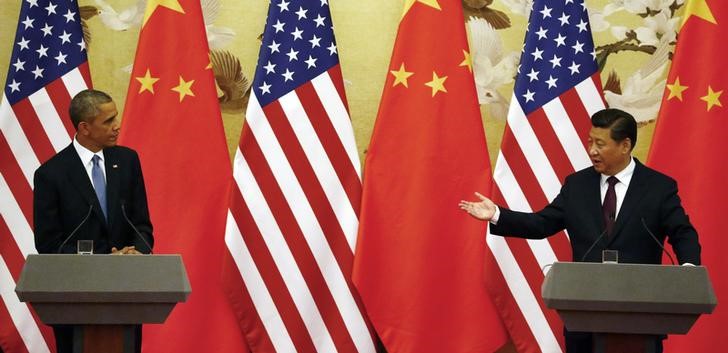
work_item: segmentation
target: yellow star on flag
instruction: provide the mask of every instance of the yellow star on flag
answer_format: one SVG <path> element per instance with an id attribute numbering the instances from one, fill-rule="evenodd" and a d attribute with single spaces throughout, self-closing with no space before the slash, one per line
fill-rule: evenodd
<path id="1" fill-rule="evenodd" d="M 678 100 L 682 101 L 682 92 L 686 90 L 688 88 L 687 86 L 683 86 L 681 85 L 679 77 L 676 77 L 676 78 L 673 84 L 667 84 L 666 86 L 667 88 L 670 92 L 668 97 L 667 100 L 669 100 L 673 98 L 677 98 Z"/>
<path id="2" fill-rule="evenodd" d="M 408 88 L 408 83 L 407 79 L 414 74 L 412 73 L 414 72 L 409 72 L 405 70 L 405 66 L 403 62 L 400 67 L 398 71 L 391 70 L 390 72 L 395 78 L 395 80 L 393 84 L 393 87 L 397 85 L 397 84 L 401 84 Z"/>
<path id="3" fill-rule="evenodd" d="M 179 85 L 170 90 L 175 91 L 179 93 L 180 97 L 180 103 L 186 96 L 190 96 L 194 97 L 195 96 L 191 89 L 191 87 L 194 82 L 194 80 L 186 81 L 181 77 L 183 76 L 179 76 Z"/>
<path id="4" fill-rule="evenodd" d="M 681 26 L 685 24 L 690 17 L 695 16 L 714 24 L 718 24 L 714 17 L 706 1 L 707 0 L 688 0 L 685 12 Z"/>
<path id="5" fill-rule="evenodd" d="M 405 16 L 414 4 L 414 3 L 418 2 L 436 9 L 441 11 L 441 8 L 437 0 L 405 0 L 404 6 L 404 10 L 402 16 L 403 17 Z"/>
<path id="6" fill-rule="evenodd" d="M 447 78 L 447 76 L 440 77 L 433 71 L 433 80 L 424 84 L 432 88 L 432 97 L 434 97 L 436 93 L 441 92 L 439 91 L 447 93 L 447 91 L 445 87 L 444 88 L 444 83 Z"/>
<path id="7" fill-rule="evenodd" d="M 145 11 L 142 27 L 143 28 L 146 24 L 149 19 L 158 8 L 159 7 L 165 7 L 174 11 L 184 14 L 185 12 L 178 0 L 148 0 Z"/>
<path id="8" fill-rule="evenodd" d="M 210 52 L 208 52 L 208 58 L 209 62 L 207 66 L 205 68 L 206 70 L 211 69 L 213 68 L 212 61 L 212 57 Z"/>
<path id="9" fill-rule="evenodd" d="M 154 94 L 154 85 L 158 80 L 159 82 L 159 78 L 153 77 L 152 77 L 149 69 L 147 69 L 144 77 L 135 77 L 135 78 L 140 84 L 139 94 L 143 93 L 144 91 L 148 91 Z"/>
<path id="10" fill-rule="evenodd" d="M 723 91 L 719 91 L 717 92 L 713 91 L 711 86 L 709 86 L 708 89 L 708 93 L 707 95 L 700 98 L 702 100 L 706 102 L 707 104 L 707 112 L 708 110 L 709 112 L 712 107 L 718 105 L 716 106 L 722 107 L 722 105 L 719 99 Z"/>
<path id="11" fill-rule="evenodd" d="M 472 72 L 472 58 L 470 54 L 470 53 L 465 50 L 463 50 L 464 60 L 458 65 L 461 66 L 466 66 L 471 74 Z"/>

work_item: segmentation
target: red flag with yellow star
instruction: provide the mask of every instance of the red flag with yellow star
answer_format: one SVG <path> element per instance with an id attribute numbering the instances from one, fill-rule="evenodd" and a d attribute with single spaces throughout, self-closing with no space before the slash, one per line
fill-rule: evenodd
<path id="1" fill-rule="evenodd" d="M 354 280 L 371 319 L 388 352 L 493 352 L 505 343 L 506 335 L 485 287 L 483 272 L 486 224 L 469 217 L 458 209 L 458 201 L 472 197 L 473 190 L 487 191 L 491 183 L 491 171 L 484 132 L 477 99 L 460 0 L 408 0 L 400 23 L 374 131 L 366 156 L 359 234 L 355 255 Z"/>
<path id="2" fill-rule="evenodd" d="M 208 52 L 207 39 L 199 0 L 148 0 L 129 87 L 122 125 L 120 143 L 135 149 L 140 155 L 154 230 L 156 254 L 181 254 L 193 289 L 186 303 L 179 303 L 163 325 L 144 325 L 143 349 L 147 352 L 248 352 L 220 283 L 229 180 L 232 173 Z"/>
<path id="3" fill-rule="evenodd" d="M 725 45 L 720 45 L 728 32 L 728 2 L 721 0 L 691 0 L 686 3 L 685 21 L 680 32 L 647 164 L 677 179 L 680 196 L 693 224 L 697 230 L 702 248 L 702 264 L 707 267 L 717 298 L 725 298 L 728 294 L 728 259 L 725 255 L 724 249 L 728 243 L 725 236 L 728 193 L 725 183 L 728 178 L 728 165 L 724 160 L 728 145 L 728 133 L 726 129 L 726 116 L 728 112 L 724 106 L 728 99 L 724 92 L 728 87 L 728 76 L 724 63 L 728 50 Z M 725 333 L 725 326 L 728 321 L 728 306 L 718 305 L 713 314 L 701 317 L 688 334 L 670 336 L 666 346 L 666 352 L 716 352 L 717 347 L 728 347 L 728 337 Z"/>

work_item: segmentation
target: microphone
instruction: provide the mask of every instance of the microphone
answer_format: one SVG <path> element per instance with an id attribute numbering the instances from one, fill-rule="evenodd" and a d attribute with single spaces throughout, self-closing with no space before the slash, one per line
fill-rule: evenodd
<path id="1" fill-rule="evenodd" d="M 63 247 L 89 218 L 92 212 L 93 208 L 93 203 L 91 203 L 89 207 L 89 209 L 87 213 L 83 219 L 76 227 L 64 240 L 57 249 L 56 253 L 59 255 Z"/>
<path id="2" fill-rule="evenodd" d="M 142 235 L 131 221 L 127 215 L 125 208 L 125 204 L 123 200 L 122 199 L 121 206 L 122 213 L 128 224 L 129 224 L 136 234 L 144 243 L 148 248 L 150 254 L 153 254 L 152 246 L 149 243 Z"/>
<path id="3" fill-rule="evenodd" d="M 642 216 L 641 221 L 641 222 L 644 228 L 652 238 L 662 250 L 669 258 L 673 266 L 674 264 L 675 266 L 675 262 L 672 256 L 664 247 L 656 237 L 650 230 L 647 225 L 643 217 Z"/>
<path id="4" fill-rule="evenodd" d="M 601 239 L 606 235 L 607 231 L 606 227 L 604 230 L 591 245 L 582 257 L 579 262 L 584 262 L 585 259 L 592 250 Z M 610 216 L 610 218 L 614 218 L 612 217 Z"/>

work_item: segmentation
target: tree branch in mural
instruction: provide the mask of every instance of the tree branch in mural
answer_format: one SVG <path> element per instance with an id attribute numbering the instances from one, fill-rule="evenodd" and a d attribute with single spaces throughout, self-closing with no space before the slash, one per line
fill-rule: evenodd
<path id="1" fill-rule="evenodd" d="M 617 53 L 621 51 L 625 51 L 642 52 L 650 55 L 654 54 L 656 47 L 649 45 L 640 45 L 638 39 L 635 43 L 636 37 L 636 33 L 633 30 L 626 32 L 626 38 L 620 41 L 613 43 L 596 47 L 595 49 L 597 53 L 596 60 L 601 72 L 603 70 L 609 55 Z"/>
<path id="2" fill-rule="evenodd" d="M 676 41 L 679 18 L 675 13 L 683 6 L 684 0 L 618 0 L 607 4 L 602 10 L 590 10 L 590 19 L 594 33 L 610 29 L 610 34 L 618 40 L 609 44 L 596 46 L 597 62 L 601 71 L 610 73 L 604 85 L 605 99 L 610 107 L 621 109 L 632 112 L 641 127 L 656 120 L 665 84 L 665 73 Z M 632 74 L 623 83 L 617 71 L 608 67 L 608 56 L 622 52 L 646 53 L 650 57 Z M 625 12 L 642 19 L 642 25 L 635 28 L 611 24 L 606 18 L 618 12 Z"/>
<path id="3" fill-rule="evenodd" d="M 604 43 L 603 35 L 594 36 L 603 43 L 596 42 L 596 59 L 601 71 L 609 74 L 604 86 L 605 98 L 610 107 L 631 111 L 641 126 L 654 121 L 658 112 L 665 83 L 665 74 L 676 39 L 679 20 L 677 13 L 684 4 L 684 0 L 616 0 L 602 2 L 603 8 L 588 8 L 592 33 L 607 32 L 616 41 Z M 467 24 L 470 36 L 474 74 L 480 104 L 487 106 L 489 116 L 498 119 L 505 119 L 511 96 L 503 96 L 499 92 L 512 92 L 511 86 L 520 57 L 519 51 L 505 52 L 503 42 L 497 30 L 511 27 L 510 15 L 528 18 L 533 5 L 533 0 L 499 0 L 494 5 L 492 0 L 463 0 L 463 5 Z M 608 60 L 611 55 L 629 52 L 647 54 L 646 60 L 637 70 L 624 80 L 625 73 L 620 74 Z M 491 5 L 504 8 L 507 12 L 491 9 Z"/>
<path id="4" fill-rule="evenodd" d="M 201 4 L 212 64 L 216 82 L 221 111 L 227 113 L 244 113 L 249 94 L 250 86 L 248 79 L 243 75 L 239 59 L 229 52 L 220 50 L 231 43 L 236 34 L 231 28 L 217 26 L 214 24 L 218 19 L 222 6 L 219 0 L 201 0 Z M 91 34 L 86 21 L 96 16 L 100 18 L 103 25 L 112 30 L 120 32 L 126 32 L 141 25 L 146 7 L 146 0 L 128 0 L 130 4 L 120 11 L 116 11 L 110 4 L 103 0 L 95 0 L 96 5 L 80 6 L 80 12 L 85 43 L 90 43 Z M 132 64 L 121 68 L 123 72 L 131 73 Z"/>

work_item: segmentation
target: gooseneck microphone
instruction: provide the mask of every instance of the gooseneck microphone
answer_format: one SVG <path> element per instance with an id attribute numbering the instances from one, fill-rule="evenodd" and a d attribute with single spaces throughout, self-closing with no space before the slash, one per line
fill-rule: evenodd
<path id="1" fill-rule="evenodd" d="M 138 230 L 128 217 L 125 208 L 125 204 L 122 200 L 121 205 L 121 207 L 122 213 L 124 217 L 128 224 L 129 224 L 136 234 L 144 243 L 148 248 L 150 254 L 153 254 L 152 246 L 149 243 L 145 238 Z"/>
<path id="2" fill-rule="evenodd" d="M 604 230 L 591 245 L 582 257 L 579 262 L 584 262 L 584 261 L 588 255 L 593 249 L 600 240 L 606 235 L 607 231 L 606 227 Z"/>
<path id="3" fill-rule="evenodd" d="M 87 213 L 83 219 L 76 227 L 64 240 L 57 249 L 56 253 L 59 255 L 63 247 L 73 236 L 88 219 L 90 216 L 92 212 L 93 208 L 93 203 L 91 203 L 89 207 L 89 209 Z"/>
<path id="4" fill-rule="evenodd" d="M 652 238 L 662 250 L 668 256 L 670 260 L 672 265 L 675 265 L 675 262 L 672 256 L 665 248 L 662 244 L 657 238 L 650 230 L 645 221 L 644 218 L 641 218 L 641 222 L 644 228 Z"/>

